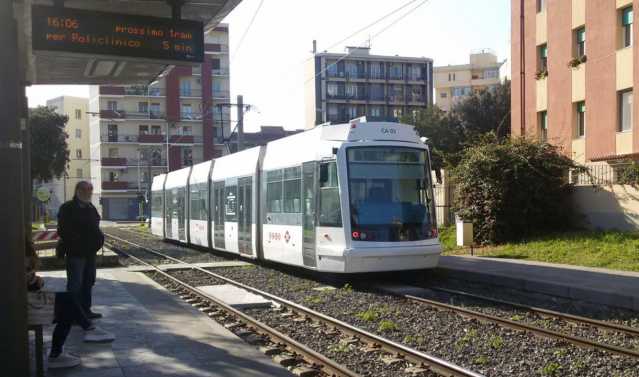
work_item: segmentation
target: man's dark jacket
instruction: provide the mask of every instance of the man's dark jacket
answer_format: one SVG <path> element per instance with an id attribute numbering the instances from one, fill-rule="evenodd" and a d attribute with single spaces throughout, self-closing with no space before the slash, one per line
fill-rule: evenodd
<path id="1" fill-rule="evenodd" d="M 67 255 L 74 257 L 93 257 L 102 246 L 104 242 L 104 236 L 99 227 L 100 217 L 95 207 L 90 203 L 83 203 L 76 196 L 71 200 L 66 202 L 60 207 L 58 215 L 58 233 L 62 240 L 63 246 Z"/>

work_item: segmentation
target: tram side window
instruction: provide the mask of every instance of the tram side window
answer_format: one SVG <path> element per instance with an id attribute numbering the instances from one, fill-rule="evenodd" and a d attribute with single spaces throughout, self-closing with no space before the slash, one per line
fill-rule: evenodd
<path id="1" fill-rule="evenodd" d="M 284 170 L 283 197 L 283 203 L 284 205 L 283 212 L 288 213 L 301 213 L 301 167 L 294 167 L 285 169 Z"/>
<path id="2" fill-rule="evenodd" d="M 272 213 L 278 213 L 282 212 L 282 188 L 283 184 L 282 177 L 282 170 L 268 171 L 266 176 L 267 186 L 267 212 Z"/>
<path id="3" fill-rule="evenodd" d="M 320 226 L 329 227 L 342 227 L 341 211 L 337 173 L 337 167 L 336 162 L 330 162 L 320 164 L 320 200 L 319 223 Z"/>
<path id="4" fill-rule="evenodd" d="M 225 221 L 237 221 L 237 199 L 236 201 L 237 193 L 237 185 L 232 185 L 234 186 L 229 186 L 225 187 Z"/>
<path id="5" fill-rule="evenodd" d="M 152 194 L 152 206 L 151 210 L 152 212 L 151 216 L 156 218 L 160 218 L 162 217 L 163 207 L 163 195 L 162 191 L 153 191 Z"/>
<path id="6" fill-rule="evenodd" d="M 208 196 L 207 183 L 199 183 L 191 186 L 190 203 L 191 206 L 190 211 L 190 215 L 191 219 L 196 220 L 202 220 L 206 221 L 208 218 L 207 214 L 208 204 Z"/>

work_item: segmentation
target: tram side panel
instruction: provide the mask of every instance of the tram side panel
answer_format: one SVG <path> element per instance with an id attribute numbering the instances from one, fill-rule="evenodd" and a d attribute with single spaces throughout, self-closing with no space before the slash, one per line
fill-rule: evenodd
<path id="1" fill-rule="evenodd" d="M 151 196 L 151 233 L 159 237 L 164 237 L 164 184 L 166 177 L 166 173 L 153 178 Z"/>
<path id="2" fill-rule="evenodd" d="M 208 225 L 207 227 L 209 204 L 208 206 L 209 196 L 209 185 L 208 183 L 212 161 L 207 161 L 193 166 L 191 174 L 189 178 L 189 219 L 188 223 L 189 233 L 189 242 L 194 245 L 209 247 L 208 240 Z"/>
<path id="3" fill-rule="evenodd" d="M 187 228 L 188 224 L 188 180 L 191 168 L 189 167 L 174 171 L 169 173 L 165 184 L 165 216 L 166 238 L 169 239 L 186 243 L 189 242 L 187 238 L 188 234 Z"/>

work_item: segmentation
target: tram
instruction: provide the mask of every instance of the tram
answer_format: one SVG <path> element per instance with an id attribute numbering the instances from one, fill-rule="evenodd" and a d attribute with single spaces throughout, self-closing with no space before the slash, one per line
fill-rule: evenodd
<path id="1" fill-rule="evenodd" d="M 356 273 L 436 268 L 442 248 L 437 234 L 429 152 L 412 125 L 384 122 L 370 122 L 360 119 L 344 124 L 327 124 L 253 148 L 154 177 L 152 185 L 151 233 L 166 239 L 263 260 L 333 273 Z"/>

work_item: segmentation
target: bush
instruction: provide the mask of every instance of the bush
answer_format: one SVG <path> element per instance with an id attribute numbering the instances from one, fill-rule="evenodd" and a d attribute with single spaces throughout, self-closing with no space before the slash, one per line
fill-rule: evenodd
<path id="1" fill-rule="evenodd" d="M 579 172 L 586 171 L 567 157 L 561 154 L 557 148 L 546 143 L 534 142 L 524 138 L 510 139 L 499 142 L 493 136 L 487 136 L 474 146 L 465 151 L 459 164 L 453 171 L 453 178 L 456 184 L 454 208 L 462 218 L 473 223 L 475 242 L 480 244 L 499 243 L 517 240 L 546 231 L 556 231 L 573 227 L 576 220 L 569 196 L 572 188 L 567 179 L 568 171 L 572 168 Z"/>
<path id="2" fill-rule="evenodd" d="M 633 162 L 630 164 L 622 167 L 617 170 L 618 178 L 617 183 L 636 186 L 639 185 L 639 165 L 637 162 Z"/>

